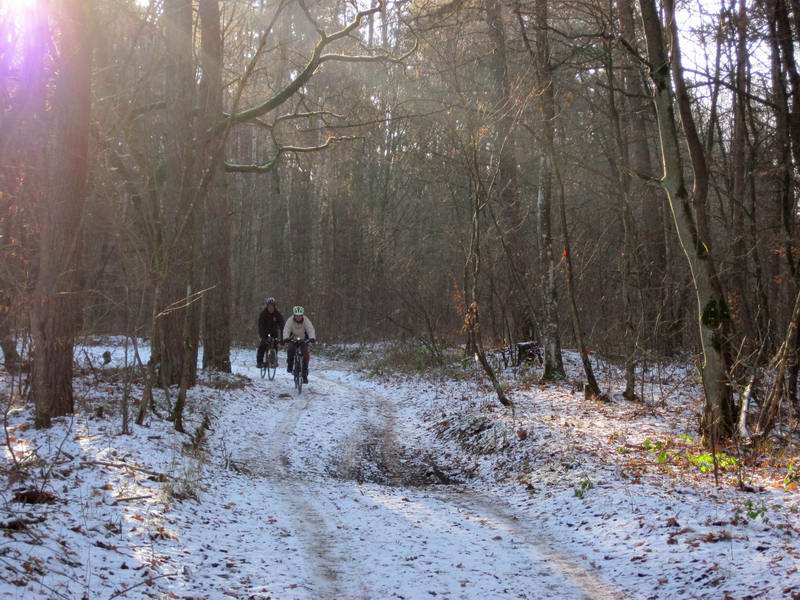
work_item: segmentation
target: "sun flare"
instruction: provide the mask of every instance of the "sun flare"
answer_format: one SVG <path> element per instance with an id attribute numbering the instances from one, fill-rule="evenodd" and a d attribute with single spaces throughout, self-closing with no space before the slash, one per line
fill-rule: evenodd
<path id="1" fill-rule="evenodd" d="M 5 35 L 11 36 L 5 41 L 8 42 L 15 38 L 18 41 L 27 37 L 32 25 L 37 19 L 39 15 L 39 11 L 42 7 L 42 0 L 0 0 L 0 27 Z"/>
<path id="2" fill-rule="evenodd" d="M 10 19 L 16 26 L 20 26 L 25 22 L 26 18 L 36 7 L 40 0 L 0 0 L 0 19 L 6 20 Z"/>
<path id="3" fill-rule="evenodd" d="M 37 4 L 38 0 L 2 0 L 0 3 L 0 14 L 11 14 L 24 12 L 32 8 Z"/>

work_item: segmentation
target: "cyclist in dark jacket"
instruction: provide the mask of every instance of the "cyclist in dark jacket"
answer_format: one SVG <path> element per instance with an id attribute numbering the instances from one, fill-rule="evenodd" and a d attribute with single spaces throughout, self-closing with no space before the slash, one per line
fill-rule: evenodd
<path id="1" fill-rule="evenodd" d="M 282 334 L 285 321 L 278 309 L 274 298 L 268 297 L 265 301 L 265 308 L 260 312 L 258 323 L 258 328 L 261 341 L 257 354 L 257 367 L 261 368 L 263 364 L 264 355 L 268 347 L 267 337 L 271 336 L 276 344 L 282 340 Z"/>

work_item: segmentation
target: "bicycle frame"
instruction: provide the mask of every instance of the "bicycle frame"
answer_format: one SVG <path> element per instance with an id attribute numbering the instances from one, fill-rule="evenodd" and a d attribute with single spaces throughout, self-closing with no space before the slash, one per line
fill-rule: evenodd
<path id="1" fill-rule="evenodd" d="M 309 343 L 304 339 L 293 337 L 288 342 L 295 344 L 295 350 L 293 368 L 294 383 L 299 395 L 302 392 L 303 381 L 302 378 L 302 368 L 305 357 L 308 350 Z"/>
<path id="2" fill-rule="evenodd" d="M 276 373 L 277 367 L 278 340 L 270 335 L 265 339 L 267 346 L 264 357 L 264 365 L 261 370 L 261 377 L 264 378 L 268 373 L 270 381 L 274 379 Z"/>

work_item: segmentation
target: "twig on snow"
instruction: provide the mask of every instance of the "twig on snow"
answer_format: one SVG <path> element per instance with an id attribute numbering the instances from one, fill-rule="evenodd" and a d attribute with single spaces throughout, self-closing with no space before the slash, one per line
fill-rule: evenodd
<path id="1" fill-rule="evenodd" d="M 128 587 L 115 593 L 109 597 L 109 600 L 119 597 L 134 589 L 143 585 L 149 585 L 156 580 L 161 579 L 167 577 L 176 577 L 179 573 L 169 573 L 147 578 L 141 582 Z"/>
<path id="2" fill-rule="evenodd" d="M 125 497 L 116 498 L 112 504 L 112 505 L 116 505 L 119 503 L 139 500 L 152 498 L 154 494 L 149 494 L 145 495 L 141 495 L 137 496 Z"/>
<path id="3" fill-rule="evenodd" d="M 93 465 L 124 469 L 129 469 L 147 474 L 155 477 L 164 478 L 175 480 L 175 477 L 162 473 L 123 463 L 113 463 L 102 461 L 82 461 L 80 466 L 91 466 Z"/>

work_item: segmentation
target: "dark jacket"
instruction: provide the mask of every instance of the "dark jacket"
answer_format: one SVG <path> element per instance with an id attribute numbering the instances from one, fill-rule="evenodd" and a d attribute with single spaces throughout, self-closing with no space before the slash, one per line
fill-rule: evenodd
<path id="1" fill-rule="evenodd" d="M 260 314 L 258 322 L 258 328 L 261 339 L 263 339 L 270 335 L 277 340 L 281 340 L 282 333 L 285 322 L 280 312 L 276 309 L 271 313 L 268 312 L 267 308 L 264 308 Z"/>

